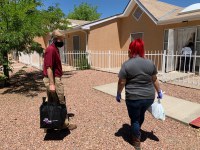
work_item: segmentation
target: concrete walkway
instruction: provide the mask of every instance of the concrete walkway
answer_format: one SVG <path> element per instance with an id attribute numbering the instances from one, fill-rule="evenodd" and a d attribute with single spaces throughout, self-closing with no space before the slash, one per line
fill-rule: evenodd
<path id="1" fill-rule="evenodd" d="M 196 103 L 195 103 L 181 99 L 169 96 L 164 94 L 164 96 L 161 102 L 162 102 L 163 106 L 164 107 L 166 116 L 167 116 L 174 119 L 184 123 L 187 124 L 188 124 L 195 119 L 199 117 L 200 117 L 200 104 Z M 93 88 L 95 89 L 111 95 L 116 96 L 117 88 L 117 83 L 112 83 L 104 85 L 95 87 Z M 125 93 L 123 89 L 122 96 L 123 101 L 125 98 Z"/>

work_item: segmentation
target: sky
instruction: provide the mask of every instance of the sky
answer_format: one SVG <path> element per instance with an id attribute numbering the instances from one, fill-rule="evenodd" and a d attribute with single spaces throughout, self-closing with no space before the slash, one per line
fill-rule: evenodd
<path id="1" fill-rule="evenodd" d="M 83 2 L 85 2 L 91 5 L 92 6 L 97 6 L 97 12 L 101 14 L 101 19 L 105 18 L 118 14 L 123 13 L 123 12 L 127 5 L 129 1 L 130 0 L 43 0 L 44 6 L 45 8 L 51 5 L 58 3 L 60 8 L 61 8 L 66 15 L 74 10 L 74 6 L 78 6 Z M 163 2 L 164 2 L 178 6 L 182 7 L 186 7 L 192 4 L 196 3 L 200 3 L 200 0 L 159 0 Z"/>

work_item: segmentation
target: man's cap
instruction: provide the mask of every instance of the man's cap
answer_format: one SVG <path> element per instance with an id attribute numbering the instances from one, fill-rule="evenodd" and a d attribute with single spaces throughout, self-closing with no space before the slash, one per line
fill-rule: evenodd
<path id="1" fill-rule="evenodd" d="M 59 37 L 64 38 L 65 38 L 65 36 L 62 32 L 61 30 L 57 29 L 52 32 L 52 37 L 55 38 Z"/>

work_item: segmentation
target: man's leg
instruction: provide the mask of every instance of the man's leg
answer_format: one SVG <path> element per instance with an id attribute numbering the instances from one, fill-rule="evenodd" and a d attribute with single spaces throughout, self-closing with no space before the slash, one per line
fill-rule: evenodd
<path id="1" fill-rule="evenodd" d="M 45 77 L 44 76 L 43 81 L 44 83 L 46 88 L 47 98 L 45 98 L 49 101 L 52 101 L 51 97 L 52 98 L 50 95 L 49 88 L 49 79 Z M 47 133 L 47 129 L 45 127 L 44 129 L 44 133 Z"/>
<path id="2" fill-rule="evenodd" d="M 63 84 L 61 80 L 61 78 L 57 78 L 57 76 L 55 79 L 56 91 L 60 104 L 65 104 L 66 106 L 66 102 L 64 96 L 64 88 Z M 66 116 L 65 123 L 63 128 L 68 128 L 69 130 L 73 130 L 73 129 L 77 128 L 77 126 L 73 124 L 71 124 L 70 125 L 69 120 L 67 113 Z"/>
<path id="3" fill-rule="evenodd" d="M 49 91 L 49 79 L 45 77 L 44 76 L 43 81 L 44 83 L 46 88 L 47 98 L 49 101 L 52 101 L 52 98 Z"/>

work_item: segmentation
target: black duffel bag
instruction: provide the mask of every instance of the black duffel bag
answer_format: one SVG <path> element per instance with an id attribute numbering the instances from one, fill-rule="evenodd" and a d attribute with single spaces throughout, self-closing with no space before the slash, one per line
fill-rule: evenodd
<path id="1" fill-rule="evenodd" d="M 62 129 L 63 125 L 65 121 L 67 112 L 66 105 L 62 104 L 61 104 L 58 102 L 51 102 L 45 101 L 45 98 L 43 98 L 43 102 L 40 107 L 40 128 L 55 129 Z"/>

